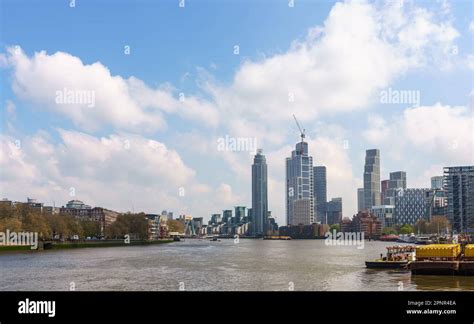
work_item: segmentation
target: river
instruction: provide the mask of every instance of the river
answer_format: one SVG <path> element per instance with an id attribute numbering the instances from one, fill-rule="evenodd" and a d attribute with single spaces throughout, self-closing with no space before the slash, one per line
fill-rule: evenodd
<path id="1" fill-rule="evenodd" d="M 71 289 L 89 291 L 141 291 L 156 290 L 175 291 L 179 290 L 258 291 L 263 290 L 330 291 L 427 290 L 474 290 L 474 277 L 434 276 L 412 276 L 408 270 L 374 270 L 365 268 L 364 260 L 375 259 L 385 252 L 385 247 L 394 244 L 376 241 L 366 242 L 363 250 L 353 246 L 326 246 L 324 240 L 268 241 L 242 238 L 237 244 L 231 239 L 224 239 L 219 242 L 212 242 L 208 240 L 188 239 L 184 241 L 158 245 L 100 248 L 89 248 L 73 250 L 54 250 L 0 255 L 0 291 L 37 290 L 46 291 L 62 291 Z"/>

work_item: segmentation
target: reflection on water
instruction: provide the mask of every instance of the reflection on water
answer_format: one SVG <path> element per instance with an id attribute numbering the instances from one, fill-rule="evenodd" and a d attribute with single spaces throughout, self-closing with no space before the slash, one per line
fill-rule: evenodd
<path id="1" fill-rule="evenodd" d="M 442 276 L 418 275 L 414 275 L 410 277 L 411 284 L 415 286 L 417 290 L 455 290 L 459 291 L 464 290 L 474 290 L 474 282 L 471 277 L 457 276 Z"/>
<path id="2" fill-rule="evenodd" d="M 406 290 L 474 290 L 474 277 L 428 276 L 412 276 L 408 270 L 378 270 L 365 268 L 365 261 L 379 257 L 391 243 L 377 242 L 365 242 L 365 248 L 360 250 L 355 246 L 326 246 L 323 240 L 270 241 L 243 239 L 237 244 L 231 239 L 213 243 L 207 240 L 189 240 L 162 245 L 101 248 L 55 251 L 47 251 L 36 253 L 0 255 L 0 290 L 68 290 L 72 281 L 78 290 L 177 290 L 182 286 L 186 290 L 287 290 L 292 287 L 296 290 Z"/>

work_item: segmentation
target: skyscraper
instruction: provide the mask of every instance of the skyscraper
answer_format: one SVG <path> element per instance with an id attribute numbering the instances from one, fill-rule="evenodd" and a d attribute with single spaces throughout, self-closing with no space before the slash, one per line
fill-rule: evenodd
<path id="1" fill-rule="evenodd" d="M 457 167 L 444 167 L 444 173 L 448 203 L 447 213 L 448 218 L 452 225 L 454 230 L 459 233 L 474 233 L 474 166 L 459 166 Z"/>
<path id="2" fill-rule="evenodd" d="M 300 224 L 307 225 L 311 224 L 315 222 L 314 215 L 313 173 L 313 165 L 312 158 L 308 153 L 308 143 L 304 142 L 302 137 L 302 141 L 296 144 L 295 150 L 291 152 L 291 157 L 286 158 L 286 216 L 288 225 L 296 225 Z"/>
<path id="3" fill-rule="evenodd" d="M 235 209 L 235 223 L 237 224 L 241 223 L 245 216 L 246 212 L 246 207 L 244 206 L 236 206 Z"/>
<path id="4" fill-rule="evenodd" d="M 386 195 L 386 192 L 388 188 L 389 180 L 382 180 L 381 183 L 381 203 L 384 203 Z"/>
<path id="5" fill-rule="evenodd" d="M 327 214 L 327 224 L 329 225 L 338 224 L 341 222 L 342 218 L 342 198 L 332 198 L 331 201 L 327 202 L 327 206 L 326 210 Z"/>
<path id="6" fill-rule="evenodd" d="M 254 162 L 252 166 L 252 225 L 253 223 L 252 229 L 253 235 L 264 235 L 266 231 L 268 209 L 267 178 L 267 168 L 266 159 L 260 148 L 254 158 Z"/>
<path id="7" fill-rule="evenodd" d="M 222 221 L 225 223 L 230 223 L 232 220 L 232 210 L 223 210 L 223 214 Z"/>
<path id="8" fill-rule="evenodd" d="M 315 215 L 317 221 L 323 224 L 327 223 L 326 222 L 326 215 L 327 193 L 326 166 L 315 166 L 313 169 L 313 177 L 314 187 L 313 191 L 314 193 Z"/>
<path id="9" fill-rule="evenodd" d="M 357 191 L 358 210 L 359 211 L 363 211 L 365 209 L 364 206 L 364 188 L 358 188 Z"/>
<path id="10" fill-rule="evenodd" d="M 388 180 L 388 186 L 386 190 L 385 189 L 384 200 L 381 202 L 385 205 L 394 205 L 395 203 L 395 197 L 400 190 L 404 190 L 407 188 L 406 183 L 407 183 L 406 178 L 406 172 L 402 171 L 398 171 L 394 172 L 390 172 L 390 180 Z"/>
<path id="11" fill-rule="evenodd" d="M 364 169 L 364 209 L 370 210 L 372 206 L 376 206 L 380 205 L 380 151 L 377 149 L 366 150 L 365 164 Z"/>
<path id="12" fill-rule="evenodd" d="M 443 189 L 443 183 L 444 177 L 442 176 L 434 176 L 432 177 L 431 178 L 431 189 Z"/>

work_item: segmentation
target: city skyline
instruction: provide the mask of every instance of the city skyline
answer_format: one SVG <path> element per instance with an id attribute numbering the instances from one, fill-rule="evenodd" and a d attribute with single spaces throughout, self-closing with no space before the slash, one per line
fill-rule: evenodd
<path id="1" fill-rule="evenodd" d="M 357 212 L 357 189 L 363 186 L 364 151 L 375 147 L 381 151 L 380 180 L 389 179 L 389 172 L 404 170 L 408 176 L 408 188 L 429 188 L 431 176 L 442 176 L 444 167 L 472 165 L 474 160 L 472 71 L 474 57 L 471 41 L 474 30 L 468 2 L 407 3 L 403 6 L 383 2 L 327 1 L 307 3 L 297 1 L 292 9 L 284 3 L 249 6 L 222 6 L 210 1 L 205 12 L 199 11 L 201 4 L 189 2 L 182 9 L 175 3 L 148 3 L 133 9 L 127 3 L 117 7 L 114 15 L 106 15 L 108 8 L 106 4 L 78 3 L 74 9 L 66 3 L 47 2 L 41 6 L 14 6 L 12 2 L 4 2 L 5 11 L 11 12 L 1 22 L 4 32 L 0 52 L 1 85 L 0 104 L 1 108 L 0 197 L 23 201 L 29 195 L 49 205 L 76 199 L 122 212 L 133 210 L 151 213 L 165 208 L 179 214 L 207 217 L 229 206 L 251 206 L 251 164 L 257 147 L 264 148 L 268 166 L 268 198 L 272 214 L 280 224 L 285 224 L 285 160 L 297 140 L 298 130 L 292 119 L 294 113 L 304 126 L 314 165 L 327 167 L 327 198 L 342 197 L 345 217 Z M 232 139 L 243 145 L 219 147 L 220 139 Z M 276 21 L 265 20 L 269 13 Z M 92 25 L 80 23 L 89 18 Z"/>

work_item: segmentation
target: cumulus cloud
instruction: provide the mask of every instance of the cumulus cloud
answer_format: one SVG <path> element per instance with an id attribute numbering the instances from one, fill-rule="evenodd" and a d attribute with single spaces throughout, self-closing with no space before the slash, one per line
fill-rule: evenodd
<path id="1" fill-rule="evenodd" d="M 231 113 L 242 115 L 251 120 L 265 120 L 267 124 L 274 125 L 278 122 L 287 122 L 293 112 L 303 120 L 313 120 L 319 116 L 354 110 L 366 109 L 370 104 L 376 91 L 387 86 L 409 69 L 423 67 L 430 59 L 436 60 L 451 47 L 458 34 L 455 28 L 448 22 L 438 22 L 436 15 L 429 11 L 412 5 L 398 6 L 391 2 L 379 6 L 370 4 L 364 1 L 348 1 L 335 4 L 323 25 L 310 30 L 305 40 L 295 42 L 287 52 L 257 61 L 246 61 L 236 73 L 230 86 L 209 85 L 209 89 L 221 110 Z"/>
<path id="2" fill-rule="evenodd" d="M 388 140 L 390 133 L 390 129 L 391 128 L 387 127 L 385 119 L 378 115 L 374 115 L 372 114 L 368 116 L 368 127 L 363 131 L 363 135 L 366 140 L 370 143 L 379 143 Z"/>
<path id="3" fill-rule="evenodd" d="M 416 108 L 412 108 L 405 110 L 401 121 L 401 129 L 408 145 L 412 145 L 425 152 L 440 156 L 447 162 L 473 164 L 472 155 L 474 147 L 474 116 L 471 109 L 463 106 L 457 107 L 452 107 L 438 103 L 433 106 L 427 106 Z"/>
<path id="4" fill-rule="evenodd" d="M 218 122 L 217 113 L 213 105 L 193 96 L 178 93 L 168 85 L 152 88 L 133 76 L 127 79 L 117 75 L 113 75 L 108 68 L 101 63 L 85 64 L 77 57 L 67 53 L 59 52 L 49 55 L 45 51 L 37 52 L 31 57 L 27 56 L 19 46 L 7 48 L 7 55 L 3 56 L 4 65 L 12 68 L 13 80 L 13 90 L 18 97 L 35 104 L 36 109 L 46 109 L 72 120 L 78 128 L 88 131 L 93 131 L 103 126 L 112 126 L 117 129 L 152 132 L 166 128 L 165 114 L 175 114 L 186 119 L 198 120 L 206 125 L 216 126 Z"/>
<path id="5" fill-rule="evenodd" d="M 95 137 L 79 132 L 59 129 L 60 142 L 55 145 L 47 133 L 41 132 L 33 136 L 17 140 L 6 135 L 1 136 L 0 166 L 2 181 L 1 194 L 21 200 L 26 193 L 51 204 L 52 199 L 62 203 L 70 199 L 71 187 L 76 194 L 76 198 L 84 200 L 91 204 L 117 208 L 121 211 L 132 210 L 133 206 L 138 209 L 151 212 L 161 206 L 178 212 L 189 209 L 199 212 L 199 204 L 203 197 L 213 190 L 195 179 L 196 172 L 184 163 L 178 154 L 161 143 L 138 135 L 124 134 L 115 134 L 105 137 Z M 183 194 L 179 194 L 182 187 Z"/>
<path id="6" fill-rule="evenodd" d="M 387 152 L 392 152 L 401 159 L 407 161 L 411 160 L 438 161 L 448 164 L 472 164 L 474 148 L 474 118 L 472 107 L 458 106 L 454 107 L 437 103 L 432 106 L 424 106 L 405 109 L 401 116 L 396 116 L 387 121 L 380 117 L 377 118 L 378 123 L 372 123 L 369 117 L 368 131 L 363 134 L 369 141 L 385 148 Z M 391 136 L 378 136 L 380 131 Z"/>

